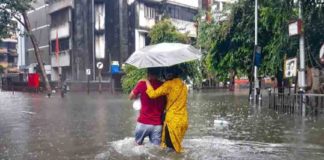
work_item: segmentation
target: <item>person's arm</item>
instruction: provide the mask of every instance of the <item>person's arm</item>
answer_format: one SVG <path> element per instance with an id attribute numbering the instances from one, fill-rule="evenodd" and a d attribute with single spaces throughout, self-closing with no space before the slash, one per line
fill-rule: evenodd
<path id="1" fill-rule="evenodd" d="M 134 94 L 133 90 L 132 90 L 129 95 L 128 98 L 131 100 L 133 100 L 137 98 L 138 97 Z"/>
<path id="2" fill-rule="evenodd" d="M 169 81 L 164 82 L 162 86 L 161 86 L 155 90 L 154 89 L 151 84 L 148 80 L 146 80 L 146 84 L 147 88 L 146 92 L 149 97 L 152 98 L 158 98 L 158 97 L 167 95 L 170 91 L 172 89 L 168 86 L 170 86 L 168 82 Z"/>
<path id="3" fill-rule="evenodd" d="M 143 84 L 146 84 L 142 81 L 138 83 L 135 87 L 130 93 L 128 97 L 130 100 L 134 100 L 134 99 L 138 98 L 139 94 L 142 92 Z"/>

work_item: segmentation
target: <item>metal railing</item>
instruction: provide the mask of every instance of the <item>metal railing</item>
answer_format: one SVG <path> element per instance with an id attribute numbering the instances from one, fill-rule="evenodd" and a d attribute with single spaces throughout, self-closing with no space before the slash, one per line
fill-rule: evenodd
<path id="1" fill-rule="evenodd" d="M 270 108 L 282 113 L 294 114 L 309 115 L 314 115 L 323 114 L 324 112 L 324 94 L 302 94 L 304 93 L 294 94 L 274 93 L 269 92 L 269 108 Z"/>

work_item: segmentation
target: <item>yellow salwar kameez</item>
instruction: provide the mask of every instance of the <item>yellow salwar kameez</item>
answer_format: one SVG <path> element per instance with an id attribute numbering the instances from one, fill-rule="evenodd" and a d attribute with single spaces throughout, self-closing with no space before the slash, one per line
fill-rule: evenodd
<path id="1" fill-rule="evenodd" d="M 156 98 L 162 96 L 167 96 L 167 102 L 165 110 L 166 110 L 166 114 L 165 121 L 163 127 L 161 145 L 164 149 L 166 147 L 165 140 L 165 128 L 167 125 L 171 141 L 176 152 L 182 152 L 182 146 L 181 144 L 186 132 L 188 125 L 187 101 L 187 93 L 188 95 L 187 87 L 180 78 L 175 78 L 167 81 L 161 86 L 155 90 L 148 84 L 146 92 L 150 98 Z"/>

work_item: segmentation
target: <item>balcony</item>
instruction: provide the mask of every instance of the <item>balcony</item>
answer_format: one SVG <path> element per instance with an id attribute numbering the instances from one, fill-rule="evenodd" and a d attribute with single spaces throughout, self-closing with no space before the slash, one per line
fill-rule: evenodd
<path id="1" fill-rule="evenodd" d="M 0 54 L 5 54 L 9 51 L 8 50 L 7 48 L 0 48 Z"/>
<path id="2" fill-rule="evenodd" d="M 71 0 L 49 0 L 49 11 L 50 15 L 52 13 L 68 7 L 72 7 L 73 9 L 73 1 Z"/>
<path id="3" fill-rule="evenodd" d="M 164 1 L 162 0 L 142 0 L 145 2 L 158 3 L 160 3 Z"/>
<path id="4" fill-rule="evenodd" d="M 5 68 L 9 67 L 8 66 L 8 62 L 4 61 L 0 61 L 0 66 L 4 67 Z"/>
<path id="5" fill-rule="evenodd" d="M 9 49 L 8 52 L 9 55 L 12 56 L 18 56 L 17 51 L 17 49 Z"/>

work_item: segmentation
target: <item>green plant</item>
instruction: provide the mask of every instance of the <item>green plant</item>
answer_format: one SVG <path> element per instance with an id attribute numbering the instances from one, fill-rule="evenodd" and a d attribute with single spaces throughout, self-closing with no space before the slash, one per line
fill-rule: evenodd
<path id="1" fill-rule="evenodd" d="M 163 19 L 163 20 L 154 25 L 150 32 L 149 31 L 149 36 L 151 40 L 151 44 L 155 44 L 165 42 L 172 42 L 186 43 L 190 42 L 188 36 L 177 31 L 176 27 L 173 25 L 171 21 L 167 19 Z M 129 65 L 125 65 L 124 71 L 126 74 L 122 79 L 122 87 L 124 92 L 129 92 L 133 89 L 136 84 L 140 79 L 145 78 L 146 73 L 146 69 L 138 69 L 135 67 Z M 199 69 L 199 67 L 200 67 L 198 62 L 190 62 L 192 63 L 181 64 L 181 66 L 186 74 L 183 77 L 187 78 L 190 77 L 194 84 L 199 84 L 202 80 L 202 75 Z"/>
<path id="2" fill-rule="evenodd" d="M 0 75 L 4 73 L 5 68 L 1 65 L 0 66 Z"/>
<path id="3" fill-rule="evenodd" d="M 125 67 L 123 69 L 124 73 L 125 71 L 125 76 L 122 77 L 122 88 L 124 92 L 128 93 L 134 88 L 138 81 L 144 78 L 146 78 L 146 70 L 144 69 L 137 69 L 136 67 L 129 65 L 125 65 Z"/>

